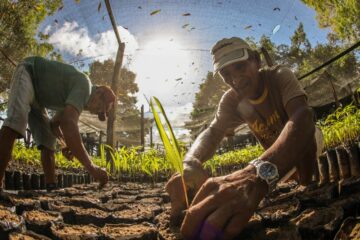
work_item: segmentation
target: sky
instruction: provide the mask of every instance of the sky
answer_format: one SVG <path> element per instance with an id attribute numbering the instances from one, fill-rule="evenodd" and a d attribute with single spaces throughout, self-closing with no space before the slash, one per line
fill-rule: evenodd
<path id="1" fill-rule="evenodd" d="M 148 97 L 155 96 L 159 98 L 175 126 L 182 126 L 187 119 L 196 93 L 208 71 L 212 71 L 210 49 L 219 40 L 226 37 L 252 37 L 258 40 L 263 35 L 268 35 L 275 44 L 290 44 L 290 38 L 301 21 L 308 38 L 312 45 L 327 41 L 326 36 L 330 29 L 320 29 L 315 17 L 317 13 L 298 0 L 255 0 L 251 1 L 239 0 L 169 0 L 165 1 L 161 0 L 113 0 L 110 1 L 120 34 L 121 40 L 126 43 L 124 62 L 123 66 L 136 73 L 136 82 L 139 86 L 138 105 L 144 104 L 147 112 L 148 108 L 144 95 Z M 115 59 L 118 46 L 103 0 L 81 0 L 79 4 L 72 0 L 63 0 L 65 6 L 52 16 L 47 17 L 37 30 L 50 35 L 49 40 L 62 55 L 65 61 L 74 65 L 84 71 L 88 70 L 88 64 L 95 60 Z M 280 24 L 280 29 L 273 35 L 273 29 Z M 100 1 L 102 6 L 98 12 Z M 158 13 L 151 15 L 154 10 Z"/>

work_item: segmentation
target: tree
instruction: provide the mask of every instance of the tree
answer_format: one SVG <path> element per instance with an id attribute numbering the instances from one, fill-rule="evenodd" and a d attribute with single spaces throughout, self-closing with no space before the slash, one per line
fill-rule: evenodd
<path id="1" fill-rule="evenodd" d="M 360 38 L 360 0 L 346 0 L 342 1 L 336 0 L 302 0 L 305 4 L 313 8 L 317 13 L 317 19 L 320 27 L 324 28 L 331 27 L 334 32 L 342 39 L 351 42 L 357 42 Z"/>
<path id="2" fill-rule="evenodd" d="M 326 44 L 319 44 L 312 49 L 311 50 L 308 56 L 304 59 L 302 64 L 299 69 L 299 74 L 302 75 L 306 73 L 330 59 L 341 52 L 347 48 L 342 45 L 337 45 L 333 43 L 328 43 Z M 348 54 L 339 59 L 331 64 L 326 70 L 334 76 L 344 79 L 352 78 L 356 75 L 357 67 L 357 62 L 356 57 L 354 53 L 348 53 Z M 316 76 L 324 71 L 319 71 L 320 72 L 313 75 Z"/>
<path id="3" fill-rule="evenodd" d="M 45 18 L 45 17 L 54 13 L 62 4 L 62 0 L 20 0 L 16 1 L 2 0 L 0 3 L 0 50 L 4 53 L 0 55 L 0 93 L 10 86 L 9 85 L 14 67 L 7 59 L 4 54 L 14 61 L 19 62 L 23 58 L 29 55 L 34 55 L 47 56 L 53 58 L 60 59 L 61 57 L 54 49 L 52 45 L 45 42 L 48 37 L 40 32 L 37 39 L 36 32 L 39 25 Z"/>
<path id="4" fill-rule="evenodd" d="M 140 142 L 140 112 L 136 106 L 137 98 L 133 95 L 139 91 L 138 86 L 135 81 L 136 74 L 126 68 L 122 68 L 120 74 L 121 78 L 119 82 L 118 92 L 117 93 L 118 97 L 118 101 L 116 125 L 116 137 L 122 144 L 127 145 L 131 145 L 136 142 Z M 111 58 L 103 62 L 95 61 L 89 65 L 89 75 L 91 80 L 93 84 L 100 85 L 106 85 L 111 86 L 114 67 L 114 62 Z M 129 140 L 125 142 L 127 138 Z"/>
<path id="5" fill-rule="evenodd" d="M 304 63 L 304 59 L 308 57 L 310 53 L 311 47 L 311 45 L 307 37 L 302 23 L 300 23 L 298 27 L 295 31 L 293 35 L 290 39 L 291 40 L 291 44 L 288 55 L 287 56 L 289 64 L 290 64 L 297 74 L 300 71 L 301 67 Z"/>

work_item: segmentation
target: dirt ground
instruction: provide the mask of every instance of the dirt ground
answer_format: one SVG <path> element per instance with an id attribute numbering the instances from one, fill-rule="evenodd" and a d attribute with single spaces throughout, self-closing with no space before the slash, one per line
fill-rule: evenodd
<path id="1" fill-rule="evenodd" d="M 111 183 L 102 190 L 97 190 L 95 184 L 79 185 L 69 188 L 61 189 L 48 193 L 44 191 L 20 191 L 1 196 L 0 205 L 0 239 L 36 239 L 150 239 L 181 239 L 177 228 L 169 228 L 169 196 L 163 191 L 164 183 L 153 184 L 135 183 Z M 237 239 L 333 239 L 338 232 L 337 239 L 359 239 L 360 222 L 355 217 L 359 215 L 360 197 L 360 179 L 350 179 L 340 183 L 331 183 L 320 187 L 315 184 L 306 188 L 290 183 L 284 184 L 267 199 L 262 202 L 259 209 L 251 219 L 248 225 Z"/>

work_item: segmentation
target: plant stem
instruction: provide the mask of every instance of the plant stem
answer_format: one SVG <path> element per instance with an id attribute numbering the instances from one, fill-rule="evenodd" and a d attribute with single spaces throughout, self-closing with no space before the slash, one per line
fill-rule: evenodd
<path id="1" fill-rule="evenodd" d="M 185 197 L 187 209 L 189 208 L 189 204 L 187 192 L 186 186 L 183 175 L 181 175 L 182 183 Z"/>

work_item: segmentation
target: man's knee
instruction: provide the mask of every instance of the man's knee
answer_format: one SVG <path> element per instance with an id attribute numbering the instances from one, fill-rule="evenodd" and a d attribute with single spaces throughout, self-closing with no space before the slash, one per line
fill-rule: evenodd
<path id="1" fill-rule="evenodd" d="M 41 152 L 41 155 L 44 157 L 53 157 L 55 153 L 54 150 L 51 149 L 43 145 L 42 145 L 38 146 L 38 147 Z"/>
<path id="2" fill-rule="evenodd" d="M 3 135 L 3 137 L 7 140 L 16 140 L 14 139 L 19 138 L 23 136 L 15 130 L 7 126 L 2 126 L 0 130 L 1 135 Z"/>

